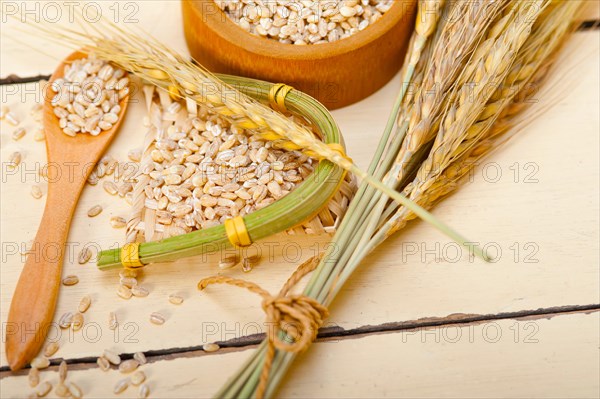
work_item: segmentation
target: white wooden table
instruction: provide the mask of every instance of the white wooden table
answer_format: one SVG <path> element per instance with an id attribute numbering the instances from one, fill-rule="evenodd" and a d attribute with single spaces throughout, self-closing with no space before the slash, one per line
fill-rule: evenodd
<path id="1" fill-rule="evenodd" d="M 481 165 L 471 181 L 435 209 L 437 215 L 464 234 L 501 251 L 498 263 L 484 264 L 463 258 L 453 262 L 455 246 L 423 223 L 416 222 L 376 250 L 344 288 L 331 309 L 329 338 L 319 339 L 292 369 L 278 394 L 283 397 L 596 397 L 600 395 L 599 321 L 599 196 L 600 66 L 598 21 L 600 17 L 599 2 L 590 0 L 585 16 L 585 27 L 574 35 L 557 67 L 547 93 L 539 97 L 538 109 L 549 109 Z M 66 358 L 70 365 L 69 378 L 83 388 L 86 397 L 109 397 L 120 373 L 99 371 L 94 360 L 107 348 L 123 353 L 146 352 L 150 363 L 144 366 L 153 397 L 210 397 L 254 350 L 263 321 L 259 299 L 241 290 L 219 286 L 203 294 L 196 291 L 196 281 L 217 271 L 214 257 L 190 259 L 175 263 L 148 267 L 141 282 L 151 290 L 150 297 L 125 301 L 116 296 L 117 272 L 99 272 L 93 263 L 82 266 L 74 258 L 81 246 L 91 242 L 103 249 L 124 241 L 124 231 L 112 229 L 107 222 L 112 215 L 125 215 L 129 205 L 93 186 L 85 189 L 73 221 L 64 273 L 79 275 L 80 284 L 61 288 L 56 317 L 76 307 L 81 295 L 90 294 L 93 299 L 83 332 L 57 337 L 61 347 L 53 358 L 53 365 Z M 1 122 L 0 149 L 2 172 L 0 216 L 2 249 L 1 288 L 2 345 L 0 351 L 0 397 L 28 397 L 27 372 L 9 372 L 4 351 L 5 324 L 12 294 L 24 261 L 17 249 L 33 238 L 42 214 L 45 197 L 37 201 L 28 194 L 33 183 L 46 184 L 33 170 L 45 163 L 45 145 L 32 139 L 37 122 L 28 114 L 36 99 L 39 75 L 49 75 L 69 50 L 16 31 L 13 24 L 2 21 L 0 55 L 0 99 L 18 114 L 29 133 L 17 143 L 10 138 L 14 127 Z M 349 154 L 364 168 L 368 163 L 400 84 L 396 78 L 380 91 L 358 104 L 333 112 L 345 135 Z M 123 14 L 134 12 L 137 23 L 175 48 L 186 52 L 178 5 L 175 1 L 103 2 L 104 9 L 114 5 Z M 277 253 L 247 276 L 236 269 L 227 273 L 248 278 L 276 292 L 298 263 Z M 128 149 L 142 146 L 144 106 L 133 103 L 120 134 L 108 152 L 124 160 Z M 327 237 L 277 236 L 269 241 L 301 248 L 300 259 L 309 258 L 316 245 L 326 245 Z M 26 156 L 17 174 L 6 171 L 7 156 L 19 149 Z M 106 327 L 110 310 L 118 313 L 120 324 L 117 335 Z M 151 325 L 148 319 L 152 311 L 161 311 L 168 319 L 164 326 Z M 203 343 L 221 341 L 224 348 L 210 355 L 199 349 Z M 98 202 L 106 209 L 98 218 L 88 219 L 85 211 Z M 186 300 L 179 308 L 167 302 L 170 293 L 180 293 Z M 57 382 L 56 365 L 42 373 L 42 379 Z M 137 391 L 130 389 L 120 396 L 135 397 Z"/>

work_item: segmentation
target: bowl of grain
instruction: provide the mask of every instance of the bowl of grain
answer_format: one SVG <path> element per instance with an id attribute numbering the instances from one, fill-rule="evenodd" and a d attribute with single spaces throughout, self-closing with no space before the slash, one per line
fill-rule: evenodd
<path id="1" fill-rule="evenodd" d="M 192 56 L 211 71 L 232 74 L 288 84 L 317 99 L 329 109 L 339 108 L 356 102 L 372 94 L 388 82 L 397 72 L 401 66 L 413 26 L 417 0 L 369 0 L 315 1 L 279 0 L 248 1 L 182 0 L 185 37 Z"/>

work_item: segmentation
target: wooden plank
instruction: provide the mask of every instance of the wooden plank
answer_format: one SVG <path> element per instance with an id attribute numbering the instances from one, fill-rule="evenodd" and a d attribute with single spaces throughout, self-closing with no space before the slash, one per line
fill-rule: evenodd
<path id="1" fill-rule="evenodd" d="M 330 324 L 345 328 L 446 316 L 454 313 L 489 314 L 566 305 L 586 305 L 598 302 L 598 208 L 598 95 L 599 65 L 597 33 L 578 33 L 567 50 L 568 59 L 555 76 L 551 96 L 541 96 L 538 107 L 555 106 L 529 126 L 478 170 L 471 182 L 437 208 L 434 213 L 466 235 L 503 251 L 499 262 L 486 265 L 468 259 L 466 252 L 456 261 L 456 246 L 424 224 L 416 223 L 377 249 L 348 283 L 331 309 Z M 80 276 L 80 284 L 65 288 L 60 295 L 56 319 L 64 312 L 74 309 L 82 295 L 90 293 L 95 301 L 86 317 L 89 337 L 76 333 L 71 343 L 67 333 L 61 334 L 62 348 L 58 355 L 70 358 L 96 356 L 109 345 L 122 352 L 192 346 L 261 331 L 263 316 L 257 297 L 232 287 L 214 287 L 199 295 L 195 287 L 198 280 L 217 271 L 215 258 L 199 258 L 148 268 L 141 282 L 153 291 L 148 299 L 123 301 L 115 295 L 117 272 L 100 273 L 90 264 L 80 267 L 73 257 L 85 243 L 104 248 L 123 242 L 123 232 L 108 227 L 109 216 L 126 214 L 128 207 L 123 200 L 106 195 L 99 186 L 86 189 L 74 219 L 69 240 L 73 249 L 63 271 Z M 26 156 L 18 174 L 3 173 L 0 214 L 3 249 L 0 310 L 4 324 L 12 294 L 22 266 L 20 255 L 14 253 L 17 246 L 33 238 L 41 216 L 44 201 L 30 198 L 30 187 L 36 180 L 35 166 L 45 163 L 44 146 L 32 140 L 35 125 L 28 113 L 36 97 L 31 92 L 33 85 L 0 86 L 0 96 L 18 113 L 29 133 L 19 143 L 9 139 L 13 128 L 2 121 L 0 152 L 3 162 L 13 151 L 22 150 Z M 395 91 L 393 84 L 362 103 L 333 113 L 344 131 L 350 154 L 363 167 L 368 164 L 376 137 L 380 134 Z M 249 278 L 268 289 L 276 292 L 296 265 L 324 246 L 329 237 L 277 236 L 263 243 L 262 249 L 275 248 L 273 260 L 266 259 L 254 272 L 246 276 L 238 270 L 226 272 L 236 276 Z M 125 160 L 127 150 L 141 145 L 144 132 L 140 127 L 144 109 L 140 103 L 133 103 L 122 131 L 108 153 Z M 108 312 L 116 311 L 121 322 L 118 338 L 107 327 Z M 148 323 L 149 312 L 163 311 L 168 321 L 161 328 Z M 86 217 L 86 209 L 99 202 L 105 211 L 94 220 Z M 169 304 L 166 297 L 176 291 L 187 299 L 180 308 Z M 499 180 L 493 173 L 499 169 L 503 174 Z M 515 162 L 520 175 L 515 183 Z M 1 365 L 6 365 L 3 344 Z"/>
<path id="2" fill-rule="evenodd" d="M 58 3 L 51 0 L 41 0 L 34 3 L 14 2 L 6 1 L 2 3 L 2 18 L 3 30 L 0 39 L 0 79 L 13 75 L 24 77 L 36 76 L 40 74 L 50 74 L 55 68 L 56 64 L 72 51 L 40 35 L 23 34 L 15 29 L 20 25 L 10 17 L 22 11 L 26 13 L 26 21 L 42 20 L 65 25 L 70 25 L 70 8 L 66 6 L 59 10 L 56 7 Z M 182 18 L 179 4 L 168 0 L 140 0 L 123 2 L 95 2 L 85 10 L 90 23 L 97 20 L 97 15 L 101 15 L 113 21 L 119 22 L 132 29 L 140 27 L 182 52 L 187 52 L 182 26 Z M 589 21 L 600 20 L 600 3 L 596 0 L 584 0 L 585 4 L 580 19 Z M 32 62 L 32 51 L 36 53 L 35 62 Z M 25 47 L 29 51 L 22 51 Z"/>
<path id="3" fill-rule="evenodd" d="M 278 397 L 295 398 L 313 397 L 332 398 L 336 397 L 485 398 L 560 397 L 583 398 L 597 398 L 600 393 L 599 381 L 598 344 L 600 312 L 590 314 L 580 313 L 540 318 L 510 319 L 478 324 L 458 325 L 365 336 L 327 342 L 318 342 L 296 362 L 278 393 Z M 152 397 L 210 398 L 251 352 L 247 351 L 229 353 L 201 354 L 169 360 L 154 361 L 141 367 L 147 375 Z M 68 381 L 73 381 L 83 389 L 86 398 L 112 397 L 112 386 L 124 376 L 115 371 L 102 372 L 97 369 L 73 365 L 68 375 Z M 29 392 L 25 376 L 7 377 L 5 373 L 1 384 L 3 397 L 24 396 Z M 57 371 L 42 371 L 41 378 L 55 384 L 57 380 Z M 137 390 L 131 386 L 120 397 L 136 397 Z"/>
<path id="4" fill-rule="evenodd" d="M 59 2 L 48 0 L 41 0 L 34 3 L 6 1 L 2 3 L 2 34 L 0 38 L 0 78 L 5 78 L 12 74 L 22 77 L 51 74 L 62 59 L 72 52 L 72 49 L 57 43 L 33 30 L 12 17 L 25 13 L 25 22 L 41 21 L 73 27 L 73 5 L 63 5 L 59 7 Z M 141 29 L 160 39 L 178 51 L 187 52 L 183 30 L 180 3 L 167 0 L 144 0 L 142 1 L 112 2 L 97 1 L 83 7 L 83 3 L 72 3 L 82 7 L 86 21 L 93 26 L 102 16 L 129 29 Z M 23 29 L 29 33 L 22 33 Z"/>

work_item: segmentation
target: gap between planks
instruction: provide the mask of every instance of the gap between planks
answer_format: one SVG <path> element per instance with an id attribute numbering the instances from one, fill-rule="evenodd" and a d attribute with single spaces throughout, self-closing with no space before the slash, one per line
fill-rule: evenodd
<path id="1" fill-rule="evenodd" d="M 4 78 L 0 78 L 0 85 L 21 84 L 36 82 L 42 80 L 48 80 L 51 75 L 41 75 L 25 77 L 21 77 L 15 74 L 11 74 Z M 600 30 L 600 20 L 594 19 L 592 20 L 584 20 L 579 26 L 575 32 L 584 32 L 589 31 Z"/>
<path id="2" fill-rule="evenodd" d="M 345 339 L 358 339 L 366 336 L 380 334 L 388 334 L 413 330 L 442 328 L 448 326 L 463 326 L 483 324 L 500 320 L 528 320 L 549 319 L 559 316 L 574 314 L 592 314 L 600 311 L 600 304 L 592 304 L 588 305 L 572 305 L 484 315 L 455 313 L 444 317 L 423 318 L 416 320 L 381 324 L 373 326 L 369 325 L 347 330 L 337 327 L 322 328 L 318 335 L 317 342 L 324 342 Z M 218 343 L 222 347 L 217 353 L 207 353 L 199 346 L 164 349 L 144 352 L 149 363 L 180 358 L 187 358 L 236 352 L 243 351 L 257 347 L 264 338 L 264 334 L 255 334 L 248 336 L 234 339 Z M 60 362 L 65 359 L 72 370 L 84 370 L 96 368 L 96 357 L 85 357 L 83 358 L 69 359 L 57 358 L 51 360 L 51 366 L 49 370 L 57 370 Z M 15 373 L 9 371 L 8 366 L 2 366 L 0 370 L 0 380 L 9 377 L 28 374 L 28 367 Z M 134 358 L 132 353 L 125 353 L 120 355 L 123 360 Z"/>

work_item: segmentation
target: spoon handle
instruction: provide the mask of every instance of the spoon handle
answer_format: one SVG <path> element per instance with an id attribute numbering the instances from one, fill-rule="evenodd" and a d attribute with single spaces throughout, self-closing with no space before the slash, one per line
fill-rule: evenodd
<path id="1" fill-rule="evenodd" d="M 62 177 L 56 181 L 49 182 L 47 199 L 43 216 L 31 252 L 27 257 L 11 302 L 6 329 L 6 354 L 10 368 L 14 371 L 23 367 L 36 356 L 44 342 L 46 336 L 51 328 L 60 286 L 63 260 L 65 253 L 65 245 L 72 217 L 85 180 L 81 173 Z"/>

